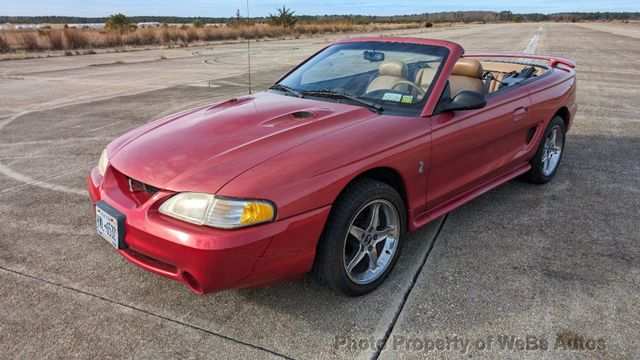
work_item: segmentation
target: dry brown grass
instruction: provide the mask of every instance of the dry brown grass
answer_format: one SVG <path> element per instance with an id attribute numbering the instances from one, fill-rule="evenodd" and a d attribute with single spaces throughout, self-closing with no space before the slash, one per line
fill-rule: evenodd
<path id="1" fill-rule="evenodd" d="M 38 37 L 39 37 L 37 32 L 21 32 L 19 38 L 20 40 L 24 49 L 28 51 L 35 51 L 40 50 L 40 46 L 39 44 Z"/>
<path id="2" fill-rule="evenodd" d="M 50 49 L 55 50 L 62 50 L 65 48 L 64 45 L 64 36 L 61 30 L 53 30 L 48 32 L 47 31 L 47 35 Z"/>
<path id="3" fill-rule="evenodd" d="M 13 52 L 49 50 L 63 50 L 67 51 L 82 49 L 113 48 L 143 46 L 186 46 L 192 43 L 219 41 L 234 41 L 242 39 L 259 39 L 310 36 L 332 33 L 351 32 L 368 32 L 384 30 L 393 30 L 422 27 L 419 23 L 401 24 L 379 24 L 359 25 L 347 23 L 332 23 L 306 24 L 298 24 L 293 30 L 264 24 L 257 24 L 250 26 L 239 26 L 213 25 L 197 28 L 189 26 L 163 26 L 152 28 L 142 28 L 123 34 L 103 29 L 66 29 L 22 30 L 5 31 L 0 37 L 0 53 Z"/>
<path id="4" fill-rule="evenodd" d="M 0 53 L 5 53 L 11 51 L 11 47 L 8 41 L 1 35 L 0 36 Z"/>
<path id="5" fill-rule="evenodd" d="M 64 29 L 63 32 L 65 40 L 65 49 L 81 49 L 90 47 L 91 43 L 87 32 L 81 29 Z"/>

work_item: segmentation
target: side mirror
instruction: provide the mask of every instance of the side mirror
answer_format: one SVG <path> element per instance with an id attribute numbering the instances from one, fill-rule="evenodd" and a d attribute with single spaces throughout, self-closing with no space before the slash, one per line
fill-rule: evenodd
<path id="1" fill-rule="evenodd" d="M 438 107 L 438 113 L 450 111 L 467 110 L 478 109 L 483 108 L 486 104 L 486 99 L 484 95 L 478 92 L 467 90 L 458 92 L 452 99 L 443 99 Z"/>

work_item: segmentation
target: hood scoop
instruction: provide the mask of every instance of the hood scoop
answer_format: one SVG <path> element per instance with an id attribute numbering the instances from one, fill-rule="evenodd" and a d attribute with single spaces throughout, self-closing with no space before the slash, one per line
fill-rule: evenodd
<path id="1" fill-rule="evenodd" d="M 238 106 L 254 100 L 254 98 L 250 96 L 247 96 L 239 98 L 234 98 L 229 100 L 218 103 L 205 109 L 205 112 L 221 111 L 222 110 L 236 106 Z"/>
<path id="2" fill-rule="evenodd" d="M 319 108 L 315 109 L 308 109 L 300 110 L 286 114 L 275 117 L 266 121 L 261 124 L 262 126 L 267 127 L 289 126 L 297 124 L 304 123 L 323 117 L 333 112 L 333 110 L 329 108 Z"/>
<path id="3" fill-rule="evenodd" d="M 315 116 L 315 114 L 309 111 L 297 111 L 292 113 L 289 115 L 297 119 L 306 119 L 311 118 Z"/>

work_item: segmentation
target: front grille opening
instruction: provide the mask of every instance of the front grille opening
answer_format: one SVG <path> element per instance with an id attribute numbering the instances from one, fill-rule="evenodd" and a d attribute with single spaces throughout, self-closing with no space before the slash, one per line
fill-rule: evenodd
<path id="1" fill-rule="evenodd" d="M 128 208 L 139 207 L 146 203 L 148 201 L 158 192 L 163 189 L 157 188 L 132 178 L 112 167 L 111 167 L 114 178 L 116 180 L 117 186 L 119 191 L 112 191 L 112 199 L 120 202 L 120 204 Z"/>
<path id="2" fill-rule="evenodd" d="M 145 184 L 137 180 L 127 177 L 129 186 L 129 191 L 133 193 L 140 192 L 148 192 L 146 193 L 154 194 L 159 191 L 159 189 L 150 185 Z"/>

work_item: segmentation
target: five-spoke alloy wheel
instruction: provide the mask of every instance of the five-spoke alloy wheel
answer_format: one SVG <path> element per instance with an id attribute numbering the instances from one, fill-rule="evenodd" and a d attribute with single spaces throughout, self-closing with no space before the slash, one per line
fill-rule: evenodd
<path id="1" fill-rule="evenodd" d="M 370 292 L 382 283 L 397 261 L 401 246 L 401 240 L 406 220 L 404 203 L 402 198 L 394 188 L 382 182 L 366 178 L 356 180 L 345 189 L 334 205 L 318 247 L 313 273 L 320 282 L 337 292 L 352 296 L 358 296 Z"/>
<path id="2" fill-rule="evenodd" d="M 531 182 L 538 184 L 544 184 L 551 180 L 554 176 L 558 169 L 562 158 L 565 140 L 566 126 L 564 121 L 561 117 L 557 116 L 551 120 L 544 133 L 537 151 L 531 161 L 531 169 L 526 175 L 526 179 Z"/>
<path id="3" fill-rule="evenodd" d="M 564 142 L 563 131 L 560 125 L 555 125 L 551 130 L 546 138 L 543 145 L 542 164 L 542 171 L 545 176 L 551 175 L 556 169 L 560 160 Z"/>
<path id="4" fill-rule="evenodd" d="M 400 222 L 397 211 L 391 203 L 385 200 L 377 199 L 365 205 L 356 216 L 349 228 L 344 244 L 344 264 L 347 275 L 353 282 L 360 284 L 368 284 L 378 278 L 389 266 L 397 248 Z"/>

